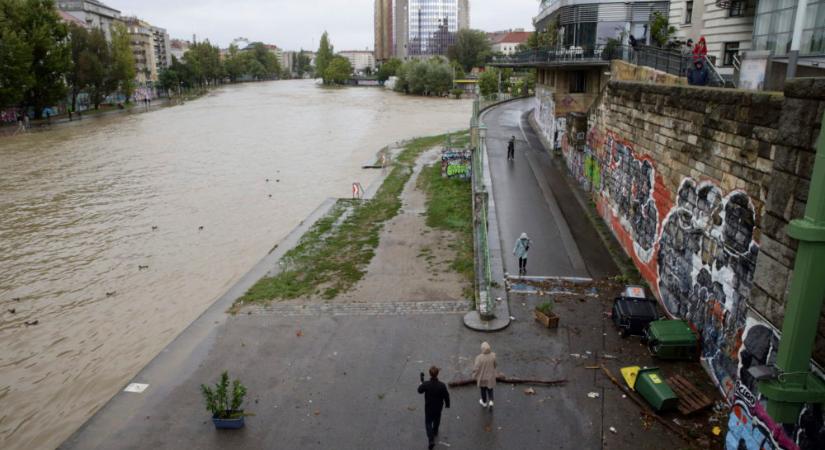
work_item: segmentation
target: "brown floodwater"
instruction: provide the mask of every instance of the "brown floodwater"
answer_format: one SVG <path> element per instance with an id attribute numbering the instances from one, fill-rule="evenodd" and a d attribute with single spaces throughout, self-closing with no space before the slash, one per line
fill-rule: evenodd
<path id="1" fill-rule="evenodd" d="M 325 89 L 309 81 L 283 81 L 228 86 L 196 101 L 150 112 L 90 118 L 42 131 L 0 139 L 0 406 L 0 448 L 53 448 L 60 444 L 187 326 L 328 196 L 349 197 L 353 180 L 367 186 L 376 173 L 360 169 L 382 146 L 401 139 L 467 128 L 470 102 L 405 96 L 374 88 Z"/>

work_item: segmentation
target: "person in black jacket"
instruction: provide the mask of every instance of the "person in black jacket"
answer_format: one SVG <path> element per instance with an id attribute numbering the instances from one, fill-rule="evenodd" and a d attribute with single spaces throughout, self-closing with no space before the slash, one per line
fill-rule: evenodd
<path id="1" fill-rule="evenodd" d="M 511 136 L 511 137 L 508 143 L 507 158 L 507 160 L 514 160 L 515 140 L 515 136 Z"/>
<path id="2" fill-rule="evenodd" d="M 448 390 L 446 385 L 438 380 L 439 368 L 435 366 L 431 366 L 429 370 L 430 380 L 424 382 L 424 376 L 423 371 L 420 375 L 421 379 L 421 383 L 418 388 L 418 394 L 425 394 L 425 423 L 426 431 L 429 442 L 429 449 L 433 449 L 435 444 L 434 439 L 438 432 L 442 409 L 443 407 L 450 408 L 450 399 Z"/>

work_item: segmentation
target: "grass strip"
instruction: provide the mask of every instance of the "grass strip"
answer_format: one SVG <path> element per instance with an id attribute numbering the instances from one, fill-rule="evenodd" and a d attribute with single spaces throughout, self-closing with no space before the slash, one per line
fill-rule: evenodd
<path id="1" fill-rule="evenodd" d="M 464 290 L 465 295 L 470 299 L 473 295 L 474 263 L 472 207 L 472 187 L 469 180 L 442 178 L 440 163 L 424 168 L 417 181 L 417 186 L 427 194 L 426 225 L 433 228 L 449 231 L 455 233 L 455 240 L 445 244 L 456 254 L 450 264 L 450 268 L 460 274 L 468 283 Z"/>
<path id="2" fill-rule="evenodd" d="M 298 245 L 287 252 L 281 260 L 282 271 L 275 276 L 262 278 L 234 303 L 232 310 L 236 311 L 243 305 L 281 299 L 291 299 L 314 294 L 329 300 L 349 289 L 361 280 L 379 242 L 379 234 L 384 223 L 397 215 L 401 207 L 400 196 L 404 186 L 412 174 L 415 161 L 423 151 L 444 142 L 445 134 L 414 139 L 408 142 L 392 163 L 392 169 L 373 198 L 365 201 L 339 200 L 331 213 L 317 222 L 301 239 Z M 337 224 L 346 211 L 346 216 Z"/>

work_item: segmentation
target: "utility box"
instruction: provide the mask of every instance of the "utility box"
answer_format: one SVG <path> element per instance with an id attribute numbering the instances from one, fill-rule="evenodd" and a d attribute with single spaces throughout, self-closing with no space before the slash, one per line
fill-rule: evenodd
<path id="1" fill-rule="evenodd" d="M 652 406 L 655 411 L 660 412 L 676 409 L 678 405 L 678 398 L 667 383 L 658 368 L 653 367 L 641 369 L 638 373 L 634 387 L 637 392 Z"/>
<path id="2" fill-rule="evenodd" d="M 656 357 L 662 359 L 686 359 L 691 360 L 697 358 L 697 337 L 689 326 L 687 322 L 683 320 L 658 320 L 649 323 L 644 335 L 650 352 Z"/>
<path id="3" fill-rule="evenodd" d="M 656 299 L 652 299 L 646 298 L 644 288 L 637 286 L 627 286 L 620 297 L 615 298 L 612 310 L 612 319 L 614 323 L 620 330 L 622 336 L 625 337 L 631 335 L 643 336 L 646 329 L 649 323 L 659 318 Z"/>

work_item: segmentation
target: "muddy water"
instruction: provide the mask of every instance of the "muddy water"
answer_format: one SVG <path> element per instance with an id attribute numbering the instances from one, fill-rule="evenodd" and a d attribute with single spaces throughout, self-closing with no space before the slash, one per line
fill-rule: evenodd
<path id="1" fill-rule="evenodd" d="M 207 97 L 182 105 L 147 113 L 103 117 L 0 140 L 0 406 L 0 448 L 55 448 L 327 196 L 349 196 L 352 181 L 369 184 L 375 174 L 359 168 L 384 145 L 400 139 L 467 127 L 470 105 L 465 101 L 405 97 L 375 88 L 323 89 L 308 81 L 284 81 L 226 87 Z"/>

